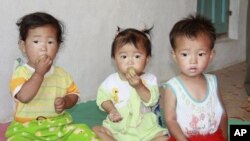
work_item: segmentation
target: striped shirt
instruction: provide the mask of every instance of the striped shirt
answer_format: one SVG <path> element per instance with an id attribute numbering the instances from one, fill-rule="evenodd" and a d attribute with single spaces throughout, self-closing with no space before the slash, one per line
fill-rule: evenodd
<path id="1" fill-rule="evenodd" d="M 62 97 L 68 94 L 74 94 L 79 95 L 79 92 L 77 87 L 69 74 L 61 68 L 60 67 L 52 66 L 50 70 L 46 74 L 42 83 L 36 95 L 31 101 L 27 103 L 23 103 L 15 99 L 16 106 L 15 107 L 15 112 L 14 117 L 16 121 L 23 122 L 29 121 L 38 117 L 39 116 L 50 117 L 54 117 L 58 115 L 55 111 L 54 105 L 54 101 L 56 97 Z M 18 67 L 14 70 L 10 84 L 11 93 L 14 98 L 15 98 L 15 96 L 19 91 L 25 82 L 31 77 L 35 70 L 33 68 L 26 64 L 25 64 Z"/>

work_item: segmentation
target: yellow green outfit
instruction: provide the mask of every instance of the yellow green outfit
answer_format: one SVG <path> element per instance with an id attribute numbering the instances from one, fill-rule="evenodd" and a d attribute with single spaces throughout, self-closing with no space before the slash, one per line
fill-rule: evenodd
<path id="1" fill-rule="evenodd" d="M 97 104 L 102 111 L 101 105 L 104 101 L 111 100 L 121 115 L 123 119 L 119 122 L 114 122 L 110 121 L 108 117 L 103 121 L 103 126 L 110 130 L 116 140 L 121 141 L 148 141 L 154 138 L 158 133 L 162 132 L 167 135 L 167 130 L 159 125 L 157 117 L 150 109 L 152 107 L 158 102 L 159 92 L 157 84 L 157 80 L 155 76 L 149 73 L 146 73 L 141 76 L 142 80 L 146 87 L 150 90 L 151 96 L 150 100 L 146 103 L 142 101 L 134 88 L 130 86 L 128 82 L 121 80 L 118 73 L 114 73 L 104 80 L 104 81 L 100 86 L 98 90 L 97 99 Z"/>
<path id="2" fill-rule="evenodd" d="M 10 84 L 10 87 L 12 96 L 15 100 L 15 107 L 14 120 L 11 124 L 7 130 L 5 135 L 8 141 L 18 141 L 22 140 L 29 141 L 74 141 L 78 140 L 89 141 L 96 140 L 95 134 L 91 131 L 87 125 L 83 124 L 72 124 L 72 118 L 70 114 L 66 112 L 59 114 L 56 113 L 54 107 L 54 101 L 56 97 L 62 97 L 68 94 L 74 94 L 79 96 L 79 92 L 77 87 L 69 74 L 61 68 L 59 67 L 52 66 L 50 70 L 46 74 L 40 88 L 35 97 L 31 101 L 27 103 L 23 103 L 14 98 L 15 96 L 21 88 L 24 83 L 31 77 L 35 70 L 27 64 L 24 64 L 19 66 L 14 70 Z"/>

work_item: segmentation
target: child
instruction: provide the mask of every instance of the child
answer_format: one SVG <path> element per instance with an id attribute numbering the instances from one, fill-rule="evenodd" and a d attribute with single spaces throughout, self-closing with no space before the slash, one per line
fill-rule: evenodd
<path id="1" fill-rule="evenodd" d="M 172 141 L 176 140 L 187 141 L 225 141 L 227 137 L 227 115 L 224 107 L 221 98 L 218 88 L 217 80 L 215 75 L 204 73 L 208 65 L 212 60 L 214 56 L 214 52 L 213 48 L 215 43 L 216 37 L 215 29 L 211 21 L 199 15 L 193 16 L 191 16 L 180 21 L 175 24 L 170 33 L 170 42 L 173 50 L 172 53 L 173 58 L 180 70 L 180 74 L 166 82 L 164 86 L 165 88 L 165 104 L 164 102 L 165 119 L 171 136 L 169 140 Z"/>
<path id="2" fill-rule="evenodd" d="M 89 129 L 87 125 L 84 124 L 72 125 L 72 118 L 69 113 L 65 112 L 64 110 L 72 107 L 77 103 L 79 96 L 79 92 L 77 87 L 69 74 L 59 67 L 53 65 L 53 61 L 56 56 L 60 45 L 63 41 L 62 35 L 63 33 L 63 27 L 61 23 L 50 14 L 37 12 L 26 15 L 19 20 L 17 24 L 20 32 L 20 40 L 19 42 L 20 48 L 27 57 L 27 63 L 20 65 L 14 70 L 10 84 L 11 92 L 16 104 L 15 108 L 14 120 L 6 131 L 6 138 L 11 141 L 19 141 L 23 140 L 27 141 L 40 140 L 65 140 L 69 141 L 74 140 L 95 140 L 95 133 Z"/>
<path id="3" fill-rule="evenodd" d="M 107 78 L 104 81 L 100 86 L 98 90 L 97 100 L 97 104 L 101 110 L 103 110 L 109 114 L 103 122 L 103 126 L 97 126 L 93 128 L 94 132 L 104 141 L 110 141 L 114 140 L 123 141 L 134 141 L 167 140 L 166 136 L 167 130 L 159 126 L 157 116 L 149 109 L 157 103 L 159 96 L 159 94 L 156 77 L 152 74 L 144 72 L 144 70 L 151 56 L 151 43 L 148 37 L 150 29 L 143 31 L 139 31 L 135 29 L 127 29 L 120 32 L 118 27 L 118 34 L 115 38 L 112 44 L 111 56 L 113 59 L 117 67 L 117 72 L 112 74 Z"/>

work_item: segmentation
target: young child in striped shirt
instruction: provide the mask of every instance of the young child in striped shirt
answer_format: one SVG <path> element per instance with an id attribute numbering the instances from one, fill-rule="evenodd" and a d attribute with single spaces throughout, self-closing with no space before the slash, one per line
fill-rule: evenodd
<path id="1" fill-rule="evenodd" d="M 63 26 L 60 21 L 49 14 L 40 12 L 37 12 L 26 15 L 20 19 L 17 23 L 20 33 L 20 38 L 19 42 L 20 48 L 27 58 L 27 63 L 21 64 L 15 68 L 10 82 L 11 94 L 15 101 L 15 105 L 14 120 L 9 127 L 5 135 L 9 141 L 15 141 L 28 140 L 32 141 L 37 140 L 65 140 L 69 141 L 84 140 L 97 140 L 94 133 L 86 124 L 72 124 L 72 116 L 63 110 L 73 107 L 77 103 L 79 96 L 79 92 L 77 87 L 71 77 L 63 68 L 53 65 L 53 61 L 55 58 L 59 49 L 60 45 L 63 41 Z"/>

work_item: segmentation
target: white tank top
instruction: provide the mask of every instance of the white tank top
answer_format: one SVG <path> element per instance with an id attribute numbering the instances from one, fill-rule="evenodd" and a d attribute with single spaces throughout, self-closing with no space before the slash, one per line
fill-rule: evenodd
<path id="1" fill-rule="evenodd" d="M 175 77 L 171 79 L 166 83 L 165 87 L 170 87 L 171 91 L 175 94 L 177 100 L 176 107 L 177 121 L 179 124 L 184 134 L 189 137 L 189 136 L 194 135 L 200 134 L 201 135 L 212 134 L 218 129 L 223 111 L 223 109 L 218 97 L 218 95 L 217 80 L 215 75 L 208 74 L 204 74 L 205 77 L 207 82 L 207 90 L 206 97 L 201 101 L 200 101 L 193 99 L 186 89 L 182 81 L 177 77 Z"/>

